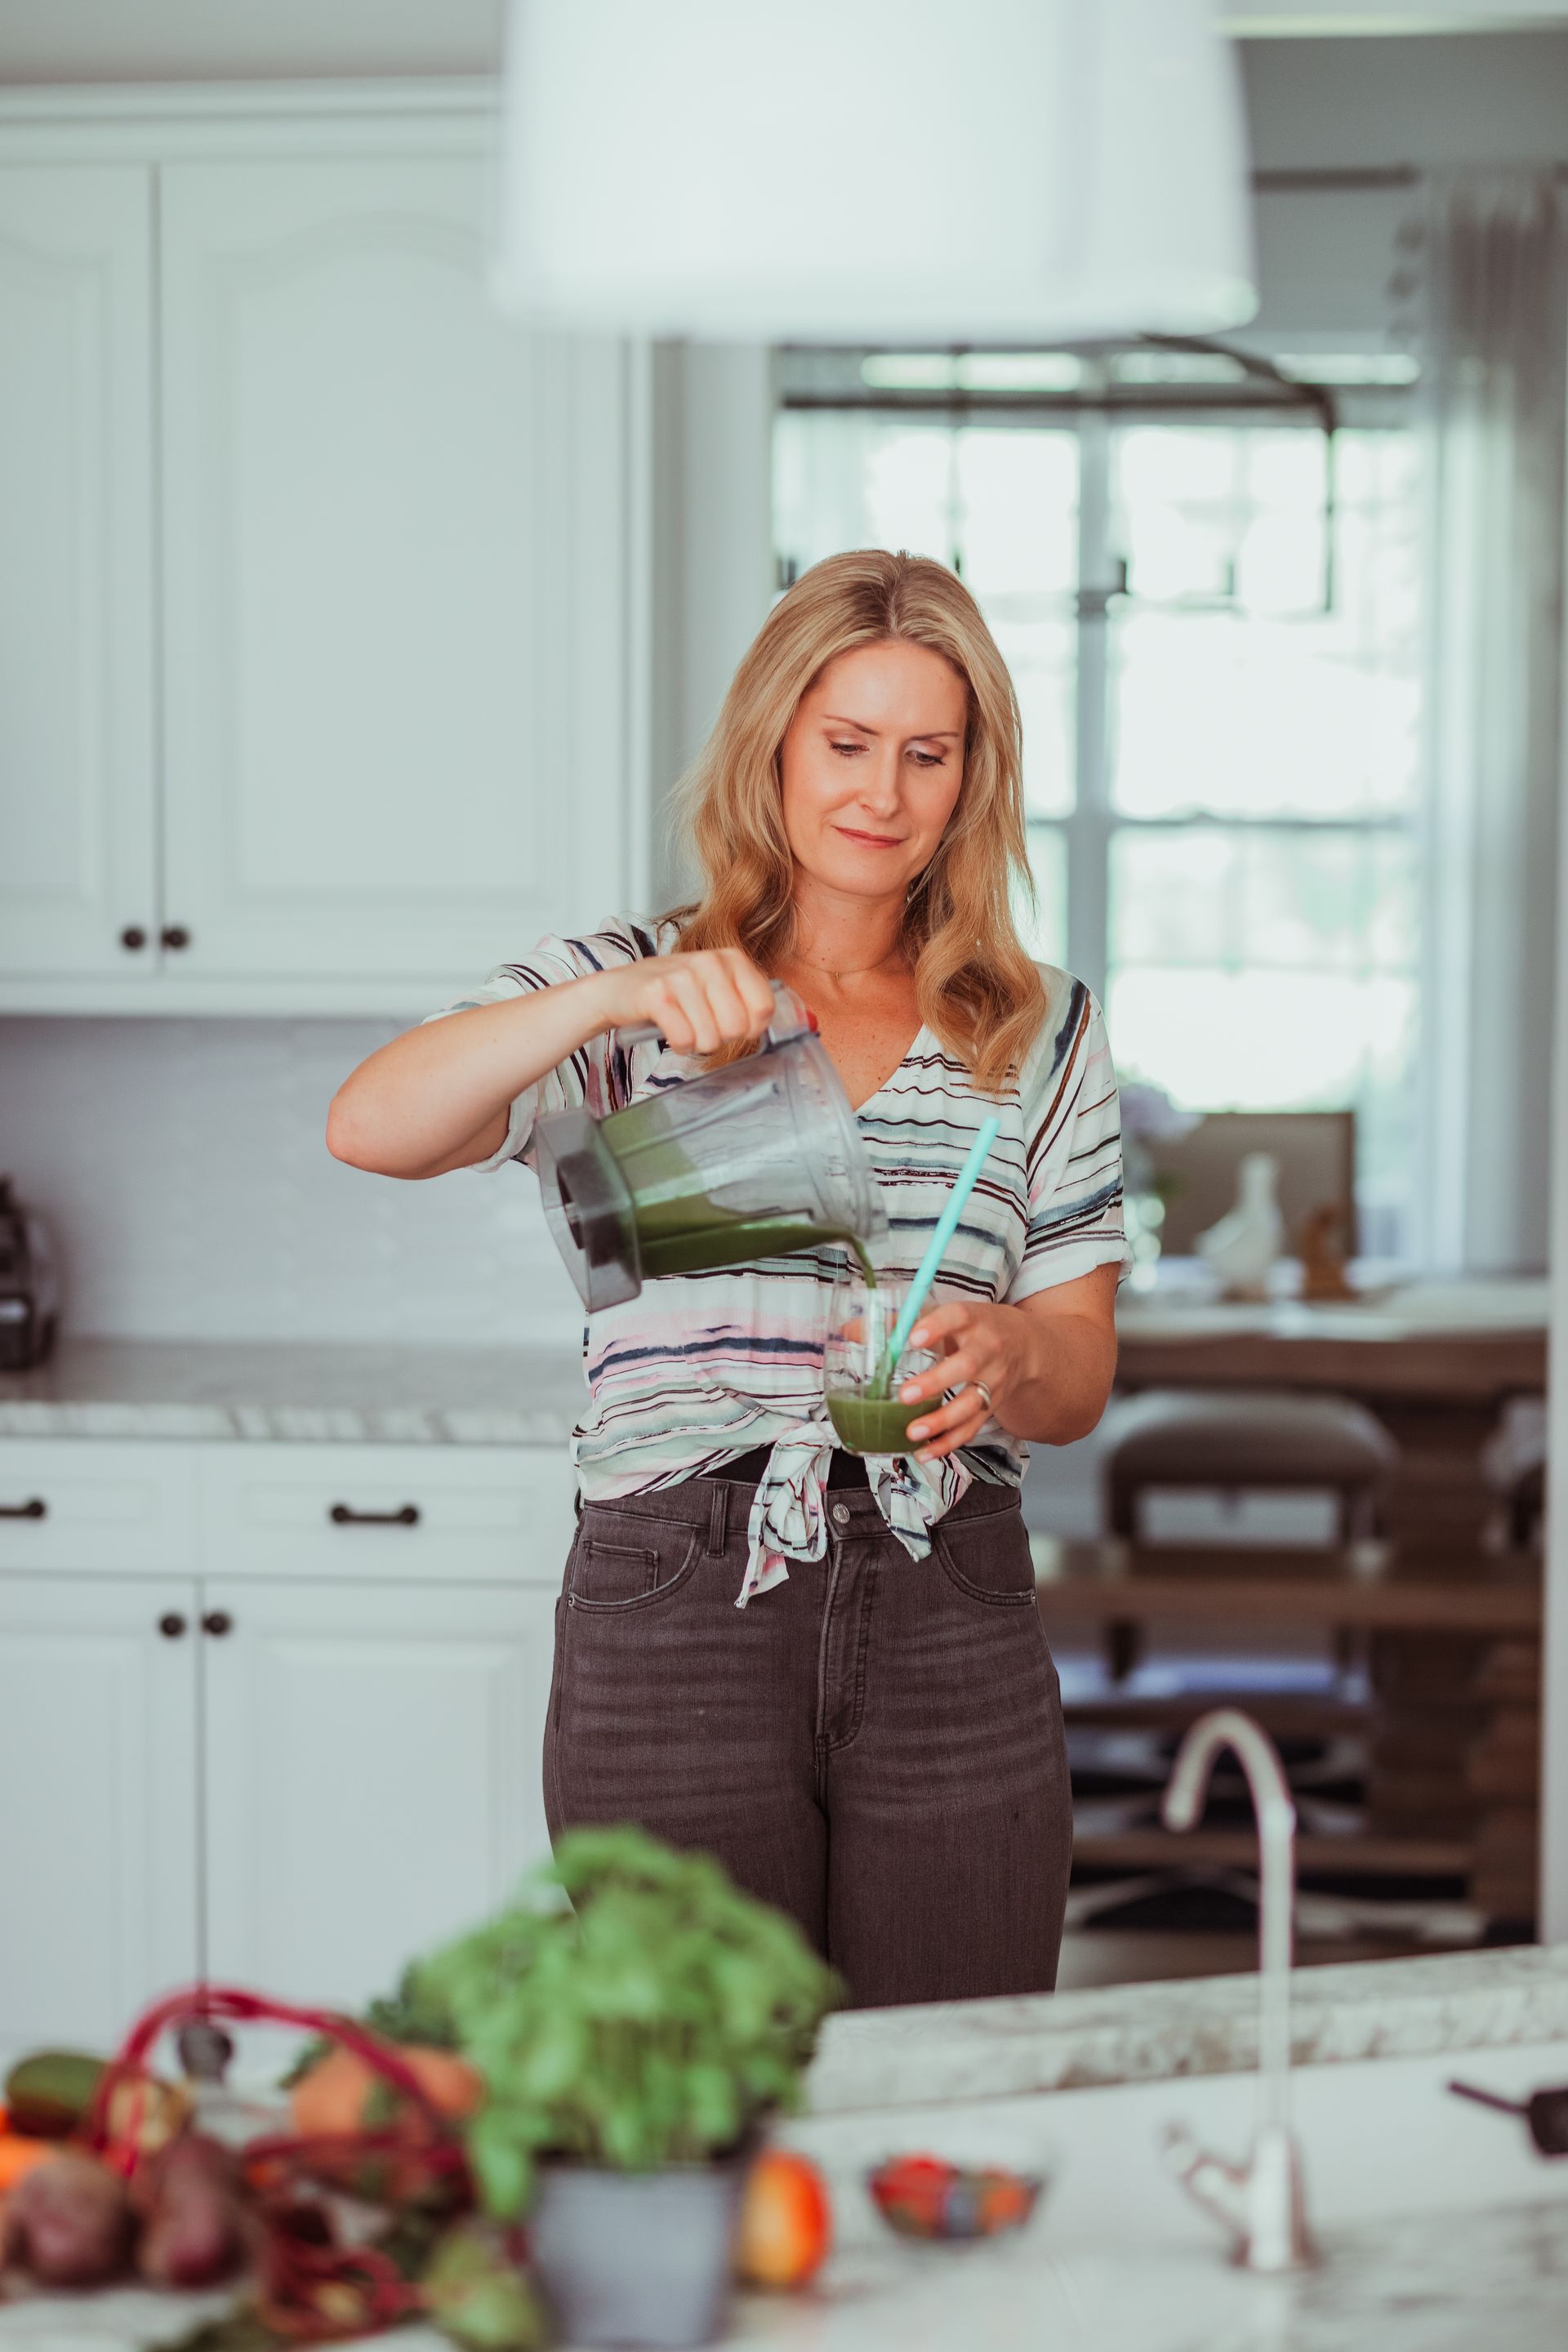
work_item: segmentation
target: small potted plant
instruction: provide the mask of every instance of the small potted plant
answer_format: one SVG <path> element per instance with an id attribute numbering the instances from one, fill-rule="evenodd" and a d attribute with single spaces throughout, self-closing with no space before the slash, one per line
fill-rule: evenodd
<path id="1" fill-rule="evenodd" d="M 486 2097 L 464 2126 L 470 2162 L 485 2210 L 502 2223 L 528 2214 L 531 2261 L 573 2343 L 674 2347 L 709 2343 L 721 2329 L 727 2305 L 736 2213 L 747 2163 L 767 2116 L 792 2107 L 823 2016 L 838 1997 L 838 1981 L 786 1916 L 741 1893 L 710 1856 L 676 1853 L 631 1827 L 570 1832 L 517 1905 L 420 1962 L 411 1971 L 421 1993 L 449 2011 L 459 2047 L 483 2077 Z"/>

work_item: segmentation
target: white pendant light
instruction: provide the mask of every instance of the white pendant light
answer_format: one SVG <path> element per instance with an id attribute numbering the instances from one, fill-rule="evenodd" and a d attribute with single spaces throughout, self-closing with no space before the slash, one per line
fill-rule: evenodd
<path id="1" fill-rule="evenodd" d="M 510 0 L 499 288 L 503 299 L 542 323 L 726 340 L 1017 341 L 1210 331 L 1240 324 L 1256 311 L 1243 123 L 1235 61 L 1205 0 Z"/>

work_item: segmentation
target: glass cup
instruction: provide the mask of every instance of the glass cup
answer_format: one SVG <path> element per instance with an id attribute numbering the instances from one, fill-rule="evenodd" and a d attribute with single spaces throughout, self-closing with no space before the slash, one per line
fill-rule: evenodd
<path id="1" fill-rule="evenodd" d="M 906 1346 L 888 1376 L 883 1378 L 885 1354 L 909 1293 L 909 1282 L 900 1277 L 879 1277 L 873 1286 L 857 1264 L 839 1276 L 832 1296 L 824 1359 L 824 1391 L 829 1416 L 845 1450 L 880 1457 L 918 1452 L 908 1441 L 909 1423 L 938 1409 L 939 1397 L 910 1404 L 900 1402 L 898 1391 L 904 1381 L 938 1361 L 937 1351 Z"/>

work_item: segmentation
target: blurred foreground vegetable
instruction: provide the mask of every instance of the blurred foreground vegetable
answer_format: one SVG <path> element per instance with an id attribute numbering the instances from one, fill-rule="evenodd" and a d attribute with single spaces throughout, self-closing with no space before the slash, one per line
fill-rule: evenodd
<path id="1" fill-rule="evenodd" d="M 750 2168 L 742 2205 L 736 2251 L 736 2271 L 749 2284 L 771 2287 L 793 2287 L 805 2283 L 820 2268 L 831 2244 L 831 2210 L 826 2184 L 818 2169 L 804 2157 L 784 2149 L 764 2149 Z"/>
<path id="2" fill-rule="evenodd" d="M 30 2053 L 15 2063 L 5 2080 L 5 2097 L 10 2131 L 30 2137 L 61 2138 L 79 2129 L 98 2096 L 108 2062 L 97 2056 L 72 2051 L 48 2050 Z M 134 2130 L 138 2150 L 149 2153 L 166 2143 L 191 2118 L 192 2100 L 183 2087 L 150 2075 L 137 2084 L 120 2081 L 115 2086 L 107 2121 L 116 2137 L 126 2137 Z"/>
<path id="3" fill-rule="evenodd" d="M 998 2168 L 961 2168 L 925 2154 L 915 2154 L 889 2160 L 867 2175 L 872 2199 L 887 2222 L 901 2235 L 927 2238 L 971 2239 L 1020 2227 L 1032 2214 L 1043 2184 L 1041 2179 Z"/>
<path id="4" fill-rule="evenodd" d="M 57 2151 L 57 2144 L 45 2139 L 24 2137 L 13 2131 L 0 2134 L 0 2197 L 14 2187 L 27 2172 Z"/>
<path id="5" fill-rule="evenodd" d="M 203 1984 L 169 1996 L 144 2013 L 97 2084 L 80 2137 L 100 2153 L 100 2169 L 143 2223 L 138 2264 L 151 2284 L 192 2285 L 221 2280 L 249 2256 L 252 2276 L 247 2297 L 231 2315 L 203 2324 L 187 2341 L 210 2352 L 254 2352 L 254 2347 L 327 2343 L 374 2333 L 417 2313 L 423 2305 L 416 2276 L 439 2236 L 473 2201 L 467 2160 L 452 2118 L 442 2113 L 404 2053 L 346 2017 L 276 2001 L 243 1990 Z M 251 2138 L 237 2152 L 193 2130 L 149 2157 L 135 2138 L 140 2105 L 153 2084 L 145 2063 L 161 2032 L 194 2020 L 283 2023 L 324 2035 L 351 2052 L 358 2068 L 354 2105 L 360 2114 L 374 2102 L 363 2085 L 384 2083 L 390 2094 L 389 2120 L 342 2132 L 275 2133 Z M 351 2204 L 332 2192 L 344 2178 L 359 2189 L 373 2164 L 382 2189 L 396 2183 L 400 2198 Z M 455 2096 L 450 2057 L 442 2053 L 443 2084 Z M 129 2122 L 121 2137 L 115 2121 L 128 2095 Z"/>
<path id="6" fill-rule="evenodd" d="M 341 2046 L 331 2050 L 296 2082 L 290 2095 L 290 2108 L 297 2129 L 304 2135 L 353 2132 L 389 2120 L 400 2104 L 397 2095 L 356 2053 Z M 460 2118 L 476 2109 L 484 2095 L 484 2082 L 475 2068 L 455 2053 L 442 2049 L 401 2044 L 399 2053 L 436 2110 L 449 2118 Z"/>
<path id="7" fill-rule="evenodd" d="M 492 2223 L 472 2220 L 454 2226 L 439 2242 L 418 2283 L 424 2307 L 444 2332 L 469 2352 L 536 2352 L 550 2340 L 541 2300 L 521 2268 L 521 2251 L 513 2235 Z"/>
<path id="8" fill-rule="evenodd" d="M 205 2287 L 229 2276 L 238 2268 L 247 2250 L 247 2218 L 239 2164 L 232 2150 L 216 2139 L 193 2129 L 168 2144 L 138 2173 L 131 2187 L 131 2204 L 143 2223 L 136 2252 L 136 2267 L 143 2281 L 153 2286 Z"/>
<path id="9" fill-rule="evenodd" d="M 524 1899 L 411 1969 L 419 1994 L 451 2015 L 461 2047 L 483 2075 L 487 2097 L 464 2128 L 484 2205 L 495 2218 L 511 2220 L 527 2209 L 540 2158 L 557 2158 L 621 2171 L 647 2171 L 732 2155 L 768 2113 L 792 2106 L 822 2018 L 838 1996 L 838 1981 L 788 1916 L 741 1892 L 710 1856 L 674 1851 L 633 1828 L 573 1830 L 524 1888 Z"/>
<path id="10" fill-rule="evenodd" d="M 539 2161 L 551 2160 L 549 2200 L 532 2224 L 537 2268 L 545 2269 L 548 2210 L 588 2182 L 634 2202 L 670 2167 L 700 2188 L 701 2262 L 660 2283 L 647 2224 L 588 2231 L 588 2270 L 620 2265 L 632 2318 L 655 2292 L 721 2301 L 731 2278 L 731 2229 L 741 2168 L 768 2115 L 791 2105 L 837 1981 L 789 1918 L 739 1892 L 717 1864 L 626 1830 L 574 1832 L 514 1905 L 409 1969 L 394 1997 L 372 2008 L 405 2038 L 387 2039 L 353 2019 L 205 1982 L 167 1996 L 138 2019 L 114 2059 L 41 2052 L 7 2083 L 19 2112 L 69 2136 L 41 2158 L 21 2138 L 0 2238 L 0 2264 L 43 2285 L 96 2284 L 135 2268 L 153 2286 L 206 2286 L 246 2271 L 237 2307 L 191 2331 L 184 2352 L 275 2352 L 364 2336 L 425 2315 L 466 2352 L 539 2352 L 548 2335 L 517 2221 L 532 2195 Z M 222 2021 L 288 2024 L 314 2037 L 291 2071 L 291 2126 L 229 2148 L 191 2126 L 189 2099 L 150 2072 L 152 2052 L 166 2030 L 223 2044 Z M 779 2158 L 753 2225 L 755 2275 L 807 2276 L 826 2246 L 826 2204 L 809 2166 Z M 549 2275 L 552 2305 L 563 2312 L 564 2261 Z"/>
<path id="11" fill-rule="evenodd" d="M 23 2270 L 37 2285 L 53 2287 L 94 2287 L 118 2277 L 127 2265 L 134 2224 L 125 2184 L 114 2172 L 86 2153 L 64 2148 L 27 2172 L 7 2197 L 0 2215 L 0 2271 Z"/>

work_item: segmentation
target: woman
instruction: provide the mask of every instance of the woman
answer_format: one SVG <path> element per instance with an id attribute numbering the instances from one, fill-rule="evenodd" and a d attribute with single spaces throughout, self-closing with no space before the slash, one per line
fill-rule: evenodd
<path id="1" fill-rule="evenodd" d="M 879 1263 L 911 1275 L 981 1118 L 995 1108 L 1003 1126 L 913 1340 L 942 1350 L 942 1363 L 900 1391 L 931 1406 L 910 1427 L 914 1461 L 871 1465 L 838 1450 L 821 1400 L 821 1350 L 840 1247 L 648 1284 L 639 1299 L 596 1315 L 585 1338 L 591 1402 L 574 1444 L 582 1496 L 558 1619 L 544 1767 L 549 1826 L 632 1818 L 674 1844 L 713 1851 L 742 1885 L 793 1914 L 865 2005 L 1051 1989 L 1070 1857 L 1070 1803 L 1057 1681 L 1038 1615 L 1017 1493 L 1027 1440 L 1063 1444 L 1096 1425 L 1113 1376 L 1113 1293 L 1124 1261 L 1116 1087 L 1098 1004 L 1079 981 L 1028 961 L 1012 926 L 1009 887 L 1026 878 L 1018 709 L 1006 668 L 968 591 L 933 561 L 862 551 L 819 562 L 776 605 L 739 668 L 711 739 L 682 790 L 704 884 L 699 902 L 651 924 L 616 919 L 584 939 L 552 939 L 367 1059 L 334 1099 L 328 1144 L 353 1164 L 409 1179 L 528 1159 L 535 1116 L 571 1105 L 601 1114 L 750 1047 L 771 1016 L 770 977 L 788 982 L 815 1012 L 886 1196 L 891 1232 Z M 664 1041 L 621 1045 L 615 1032 L 647 1024 Z"/>

